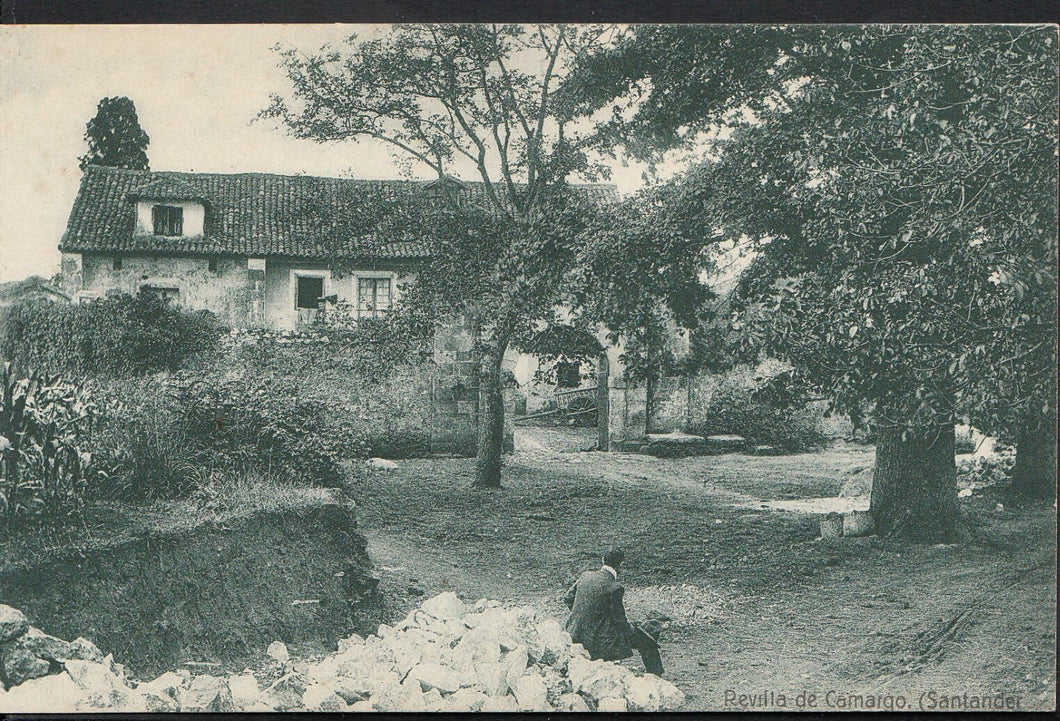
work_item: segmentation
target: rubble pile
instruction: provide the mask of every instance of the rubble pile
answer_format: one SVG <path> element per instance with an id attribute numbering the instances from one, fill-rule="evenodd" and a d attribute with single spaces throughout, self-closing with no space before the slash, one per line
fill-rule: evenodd
<path id="1" fill-rule="evenodd" d="M 0 711 L 82 711 L 104 709 L 116 711 L 549 711 L 671 711 L 681 707 L 685 696 L 676 686 L 652 674 L 638 674 L 617 663 L 590 660 L 582 645 L 574 643 L 556 620 L 526 606 L 508 606 L 484 598 L 469 606 L 450 591 L 426 600 L 395 626 L 381 625 L 374 636 L 341 638 L 336 652 L 318 659 L 293 660 L 282 641 L 269 644 L 267 665 L 255 673 L 248 669 L 234 676 L 194 675 L 186 670 L 166 672 L 152 681 L 137 683 L 126 678 L 123 668 L 83 638 L 69 644 L 31 628 L 19 611 L 0 604 L 0 666 L 5 690 L 0 691 Z"/>

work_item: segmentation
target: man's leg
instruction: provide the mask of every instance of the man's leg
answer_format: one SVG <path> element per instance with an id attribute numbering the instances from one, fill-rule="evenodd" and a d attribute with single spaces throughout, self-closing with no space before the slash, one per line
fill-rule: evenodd
<path id="1" fill-rule="evenodd" d="M 632 626 L 631 644 L 640 654 L 646 669 L 650 673 L 661 676 L 664 671 L 661 659 L 660 650 L 658 645 L 652 637 L 636 626 Z"/>

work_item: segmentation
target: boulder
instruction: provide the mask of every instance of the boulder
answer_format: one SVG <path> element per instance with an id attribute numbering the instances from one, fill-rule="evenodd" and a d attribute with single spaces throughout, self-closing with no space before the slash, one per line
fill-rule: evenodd
<path id="1" fill-rule="evenodd" d="M 486 713 L 494 713 L 515 712 L 519 710 L 518 705 L 515 700 L 511 695 L 506 695 L 502 696 L 491 696 L 486 699 L 480 708 L 480 711 Z"/>
<path id="2" fill-rule="evenodd" d="M 28 622 L 24 614 L 20 610 L 0 603 L 0 643 L 4 643 L 23 634 L 28 630 L 29 626 Z"/>
<path id="3" fill-rule="evenodd" d="M 569 692 L 558 697 L 556 704 L 556 708 L 561 711 L 568 712 L 588 712 L 590 709 L 584 698 L 577 693 Z"/>
<path id="4" fill-rule="evenodd" d="M 63 662 L 64 669 L 83 691 L 85 695 L 87 706 L 93 708 L 129 711 L 146 710 L 146 703 L 141 695 L 131 690 L 115 672 L 111 664 L 104 662 L 95 662 L 75 659 Z"/>
<path id="5" fill-rule="evenodd" d="M 451 592 L 445 592 L 423 601 L 420 606 L 421 609 L 436 618 L 443 619 L 459 619 L 468 612 L 468 608 L 466 604 L 457 597 L 455 593 Z"/>
<path id="6" fill-rule="evenodd" d="M 357 634 L 351 634 L 351 635 L 338 641 L 337 646 L 337 652 L 341 654 L 353 647 L 363 647 L 365 643 L 365 639 Z"/>
<path id="7" fill-rule="evenodd" d="M 427 691 L 423 694 L 423 698 L 425 706 L 425 711 L 432 712 L 442 711 L 444 704 L 444 700 L 442 695 L 435 687 Z"/>
<path id="8" fill-rule="evenodd" d="M 303 693 L 302 704 L 306 711 L 324 711 L 328 712 L 345 711 L 348 704 L 330 688 L 322 684 L 310 684 Z"/>
<path id="9" fill-rule="evenodd" d="M 79 711 L 87 702 L 85 692 L 66 672 L 29 680 L 5 692 L 0 689 L 0 713 L 69 713 Z"/>
<path id="10" fill-rule="evenodd" d="M 263 700 L 271 705 L 277 710 L 284 711 L 295 709 L 300 706 L 302 695 L 307 685 L 305 679 L 301 674 L 293 673 L 288 673 L 277 680 L 266 689 L 263 695 Z"/>
<path id="11" fill-rule="evenodd" d="M 0 675 L 8 688 L 22 684 L 26 681 L 48 675 L 52 670 L 52 665 L 48 660 L 40 658 L 30 650 L 20 645 L 19 638 L 0 647 Z"/>
<path id="12" fill-rule="evenodd" d="M 489 697 L 480 691 L 469 688 L 461 688 L 446 699 L 443 710 L 449 712 L 476 712 L 480 710 L 482 706 Z"/>
<path id="13" fill-rule="evenodd" d="M 517 679 L 512 690 L 520 711 L 546 711 L 550 709 L 547 699 L 547 688 L 542 677 L 536 674 L 526 674 Z"/>
<path id="14" fill-rule="evenodd" d="M 366 701 L 359 701 L 351 705 L 348 710 L 354 712 L 375 712 L 379 710 L 371 701 L 364 700 Z"/>
<path id="15" fill-rule="evenodd" d="M 853 537 L 862 536 L 871 534 L 874 529 L 874 519 L 869 511 L 850 511 L 843 514 L 842 529 L 842 535 Z"/>
<path id="16" fill-rule="evenodd" d="M 30 627 L 19 637 L 9 642 L 9 646 L 24 648 L 39 658 L 59 662 L 73 658 L 73 650 L 68 642 L 45 633 L 34 627 Z"/>
<path id="17" fill-rule="evenodd" d="M 517 680 L 526 673 L 526 669 L 529 662 L 528 652 L 525 646 L 520 646 L 509 652 L 501 659 L 506 668 L 506 681 L 509 688 L 513 688 Z"/>
<path id="18" fill-rule="evenodd" d="M 338 695 L 348 704 L 354 704 L 365 699 L 367 692 L 362 689 L 363 684 L 357 683 L 353 679 L 342 677 L 338 677 L 330 687 Z"/>
<path id="19" fill-rule="evenodd" d="M 507 693 L 508 685 L 508 666 L 499 662 L 483 662 L 474 664 L 475 673 L 478 687 L 486 694 L 492 697 L 501 696 Z"/>
<path id="20" fill-rule="evenodd" d="M 268 656 L 277 662 L 282 665 L 286 665 L 290 659 L 290 655 L 286 646 L 283 642 L 278 640 L 270 643 L 266 651 L 267 656 Z"/>
<path id="21" fill-rule="evenodd" d="M 610 662 L 584 662 L 588 667 L 582 667 L 575 671 L 575 659 L 572 659 L 568 672 L 574 691 L 582 693 L 596 700 L 609 697 L 623 698 L 627 692 L 628 682 L 635 675 L 626 668 Z M 582 662 L 581 658 L 576 660 Z"/>
<path id="22" fill-rule="evenodd" d="M 92 642 L 82 637 L 81 636 L 69 643 L 69 647 L 70 659 L 100 662 L 103 660 L 104 656 L 98 647 Z"/>
<path id="23" fill-rule="evenodd" d="M 138 687 L 137 693 L 143 700 L 147 711 L 153 713 L 162 713 L 179 711 L 178 702 L 168 695 L 161 694 L 151 691 L 140 691 Z"/>
<path id="24" fill-rule="evenodd" d="M 179 693 L 179 704 L 183 712 L 209 712 L 218 713 L 231 712 L 236 710 L 232 695 L 226 681 L 222 678 L 204 674 L 194 677 L 187 688 L 182 688 Z"/>
<path id="25" fill-rule="evenodd" d="M 480 662 L 495 663 L 500 661 L 501 655 L 500 646 L 496 638 L 491 636 L 487 630 L 477 627 L 465 633 L 454 649 L 455 653 L 459 655 L 468 663 L 476 663 Z"/>
<path id="26" fill-rule="evenodd" d="M 173 699 L 177 699 L 180 689 L 184 684 L 185 680 L 180 674 L 170 671 L 162 674 L 154 680 L 142 683 L 137 685 L 136 690 L 140 692 L 148 692 L 166 695 Z"/>
<path id="27" fill-rule="evenodd" d="M 380 458 L 370 458 L 367 462 L 368 466 L 373 470 L 387 472 L 398 470 L 398 464 L 391 460 Z"/>
<path id="28" fill-rule="evenodd" d="M 568 656 L 572 641 L 569 633 L 565 631 L 555 619 L 545 619 L 536 625 L 536 637 L 533 648 L 534 654 L 540 662 L 553 665 Z"/>
<path id="29" fill-rule="evenodd" d="M 617 697 L 604 697 L 599 700 L 597 706 L 597 711 L 602 712 L 625 712 L 629 709 L 625 698 Z"/>
<path id="30" fill-rule="evenodd" d="M 419 663 L 409 671 L 408 678 L 419 682 L 421 689 L 425 692 L 435 689 L 442 693 L 453 693 L 461 688 L 462 682 L 461 675 L 456 671 L 436 663 Z"/>
<path id="31" fill-rule="evenodd" d="M 261 691 L 258 682 L 252 673 L 244 672 L 244 673 L 233 676 L 228 679 L 228 685 L 233 701 L 237 708 L 245 710 L 257 703 L 261 695 Z"/>
<path id="32" fill-rule="evenodd" d="M 635 711 L 655 712 L 660 711 L 670 711 L 678 709 L 684 701 L 684 694 L 673 684 L 652 674 L 646 674 L 628 679 L 627 685 L 628 689 L 625 697 L 631 709 Z"/>

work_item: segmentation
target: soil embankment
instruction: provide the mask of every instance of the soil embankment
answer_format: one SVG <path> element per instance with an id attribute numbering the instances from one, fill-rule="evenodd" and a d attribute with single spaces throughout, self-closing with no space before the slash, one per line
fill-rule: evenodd
<path id="1" fill-rule="evenodd" d="M 329 649 L 338 635 L 375 630 L 380 612 L 364 537 L 357 531 L 353 503 L 333 496 L 317 504 L 282 510 L 262 511 L 218 522 L 214 520 L 176 530 L 144 533 L 116 542 L 72 549 L 41 562 L 0 568 L 0 602 L 22 609 L 33 625 L 60 637 L 90 636 L 105 653 L 114 653 L 135 676 L 146 677 L 186 664 L 237 670 L 260 661 L 270 641 L 281 640 L 302 653 Z"/>

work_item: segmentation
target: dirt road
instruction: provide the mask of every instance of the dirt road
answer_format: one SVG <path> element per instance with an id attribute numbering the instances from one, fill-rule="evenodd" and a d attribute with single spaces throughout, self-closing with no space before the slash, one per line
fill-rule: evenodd
<path id="1" fill-rule="evenodd" d="M 990 490 L 961 501 L 969 538 L 956 546 L 916 546 L 873 538 L 819 541 L 816 519 L 804 514 L 739 508 L 750 501 L 835 496 L 846 473 L 872 463 L 872 449 L 853 446 L 812 454 L 777 457 L 724 456 L 670 459 L 579 451 L 581 436 L 550 429 L 521 433 L 501 491 L 471 489 L 472 462 L 464 459 L 404 461 L 397 472 L 372 475 L 352 488 L 361 506 L 360 519 L 396 617 L 420 600 L 416 594 L 452 590 L 470 599 L 486 596 L 541 605 L 563 620 L 566 614 L 557 597 L 578 572 L 594 566 L 600 549 L 616 542 L 627 548 L 627 606 L 633 619 L 652 611 L 672 618 L 664 639 L 665 674 L 688 694 L 688 709 L 794 709 L 814 694 L 815 711 L 905 704 L 905 708 L 952 709 L 953 697 L 968 705 L 986 696 L 1025 708 L 1046 709 L 1055 707 L 1055 507 L 1017 505 Z"/>

